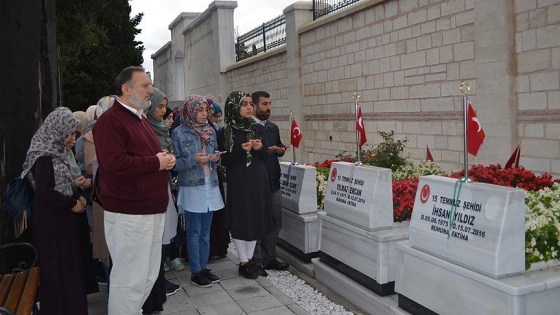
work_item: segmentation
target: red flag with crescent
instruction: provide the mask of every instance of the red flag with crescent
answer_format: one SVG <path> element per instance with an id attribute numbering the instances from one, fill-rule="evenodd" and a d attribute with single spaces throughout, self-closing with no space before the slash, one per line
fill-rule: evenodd
<path id="1" fill-rule="evenodd" d="M 427 144 L 426 159 L 426 161 L 429 161 L 433 162 L 434 160 L 430 150 Z"/>
<path id="2" fill-rule="evenodd" d="M 514 151 L 506 163 L 504 167 L 504 169 L 512 168 L 517 168 L 519 167 L 520 155 L 520 147 L 518 144 L 518 146 Z"/>
<path id="3" fill-rule="evenodd" d="M 303 137 L 303 135 L 295 119 L 292 120 L 291 131 L 291 143 L 295 148 L 299 148 L 299 146 L 300 142 Z"/>
<path id="4" fill-rule="evenodd" d="M 360 147 L 365 143 L 367 142 L 366 134 L 363 121 L 363 117 L 360 105 L 358 108 L 358 112 L 356 124 L 356 129 L 359 133 L 360 137 L 359 144 Z"/>
<path id="5" fill-rule="evenodd" d="M 479 149 L 485 138 L 485 134 L 473 108 L 469 101 L 468 106 L 467 122 L 468 144 L 468 152 L 474 156 L 476 156 L 479 150 Z"/>

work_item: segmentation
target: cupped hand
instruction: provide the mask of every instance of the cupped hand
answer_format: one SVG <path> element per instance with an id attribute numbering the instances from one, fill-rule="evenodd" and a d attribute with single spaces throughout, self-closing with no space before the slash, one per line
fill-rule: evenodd
<path id="1" fill-rule="evenodd" d="M 255 139 L 253 140 L 252 149 L 256 151 L 260 150 L 263 146 L 262 141 L 259 139 Z"/>
<path id="2" fill-rule="evenodd" d="M 249 151 L 251 150 L 253 146 L 253 142 L 255 141 L 252 140 L 250 140 L 246 142 L 241 144 L 243 150 L 247 152 L 251 152 Z"/>
<path id="3" fill-rule="evenodd" d="M 166 170 L 172 170 L 176 163 L 176 156 L 174 154 L 170 153 L 168 153 L 167 156 L 168 156 L 170 160 L 167 167 L 166 166 Z"/>
<path id="4" fill-rule="evenodd" d="M 79 177 L 75 179 L 75 183 L 77 187 L 82 187 L 86 182 L 86 178 L 83 176 L 79 176 Z"/>
<path id="5" fill-rule="evenodd" d="M 85 202 L 84 204 L 80 199 L 76 200 L 76 204 L 75 205 L 72 209 L 73 212 L 77 213 L 81 213 L 85 211 Z M 82 198 L 84 197 L 79 197 Z"/>

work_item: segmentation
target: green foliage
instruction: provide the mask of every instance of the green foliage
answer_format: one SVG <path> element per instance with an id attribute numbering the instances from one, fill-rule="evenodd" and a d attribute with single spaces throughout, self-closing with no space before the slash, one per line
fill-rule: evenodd
<path id="1" fill-rule="evenodd" d="M 376 166 L 380 167 L 391 168 L 393 172 L 397 170 L 400 166 L 406 164 L 406 159 L 402 156 L 405 146 L 409 139 L 394 140 L 394 132 L 392 129 L 391 132 L 386 132 L 380 131 L 378 132 L 382 137 L 384 141 L 380 143 L 374 151 L 375 157 L 376 155 L 375 162 Z"/>
<path id="2" fill-rule="evenodd" d="M 392 177 L 393 181 L 399 181 L 405 179 L 411 179 L 417 177 L 428 175 L 443 175 L 447 172 L 437 164 L 433 162 L 429 161 L 422 161 L 415 165 L 412 161 L 406 160 L 404 164 L 400 166 L 397 170 L 392 173 Z"/>
<path id="3" fill-rule="evenodd" d="M 73 110 L 85 110 L 89 106 L 96 103 L 100 97 L 115 93 L 114 86 L 115 77 L 123 68 L 133 65 L 141 65 L 143 61 L 142 54 L 144 50 L 142 43 L 134 40 L 135 36 L 141 32 L 137 27 L 142 18 L 143 13 L 130 17 L 131 8 L 127 0 L 57 0 L 57 41 L 59 48 L 59 62 L 62 87 L 62 95 L 63 105 Z"/>
<path id="4" fill-rule="evenodd" d="M 403 151 L 409 139 L 394 140 L 394 130 L 390 132 L 377 131 L 382 136 L 383 140 L 377 147 L 361 151 L 361 161 L 363 164 L 385 168 L 389 168 L 394 172 L 400 167 L 406 165 L 408 156 L 403 156 Z M 336 160 L 340 160 L 344 161 L 353 162 L 357 160 L 355 151 L 353 154 L 345 151 L 336 156 Z"/>
<path id="5" fill-rule="evenodd" d="M 533 191 L 526 191 L 525 196 L 525 221 L 526 269 L 533 263 L 542 261 L 547 262 L 550 260 L 555 261 L 559 260 L 560 242 L 560 232 L 558 228 L 560 225 L 560 185 L 555 182 L 552 186 Z"/>

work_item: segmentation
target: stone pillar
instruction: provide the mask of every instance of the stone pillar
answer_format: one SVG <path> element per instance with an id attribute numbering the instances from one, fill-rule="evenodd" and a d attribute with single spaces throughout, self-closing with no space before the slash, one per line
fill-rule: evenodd
<path id="1" fill-rule="evenodd" d="M 218 62 L 216 72 L 216 81 L 217 85 L 213 93 L 223 96 L 223 102 L 226 99 L 229 92 L 228 79 L 227 81 L 226 70 L 227 66 L 236 62 L 234 27 L 234 20 L 233 18 L 234 10 L 237 6 L 237 1 L 215 1 L 209 6 L 209 10 L 215 8 L 212 19 L 214 36 L 213 35 L 214 46 L 216 49 L 212 52 L 216 55 L 215 57 Z"/>
<path id="2" fill-rule="evenodd" d="M 294 112 L 294 116 L 298 124 L 304 135 L 304 138 L 296 152 L 296 160 L 300 163 L 306 163 L 305 145 L 306 133 L 307 128 L 303 118 L 303 105 L 302 92 L 303 88 L 301 78 L 301 72 L 300 39 L 298 31 L 303 26 L 313 20 L 312 2 L 306 1 L 300 1 L 294 3 L 283 10 L 286 20 L 287 64 L 286 70 L 287 74 L 287 86 L 289 106 L 284 108 L 285 111 L 280 114 L 289 116 L 291 108 Z"/>
<path id="3" fill-rule="evenodd" d="M 479 153 L 480 159 L 474 159 L 468 164 L 479 163 L 486 165 L 497 163 L 504 164 L 517 144 L 517 103 L 515 95 L 515 57 L 514 1 L 506 0 L 474 0 L 474 51 L 476 70 L 476 84 L 473 90 L 475 95 L 472 102 L 484 129 L 486 137 Z"/>
<path id="4" fill-rule="evenodd" d="M 182 101 L 186 98 L 185 87 L 185 50 L 184 37 L 182 33 L 182 30 L 198 17 L 201 13 L 191 12 L 181 12 L 168 27 L 171 33 L 172 53 L 171 52 L 172 64 L 172 70 L 171 81 L 169 84 L 171 91 L 168 96 L 172 95 L 170 100 L 177 101 Z M 154 70 L 156 68 L 154 64 Z"/>

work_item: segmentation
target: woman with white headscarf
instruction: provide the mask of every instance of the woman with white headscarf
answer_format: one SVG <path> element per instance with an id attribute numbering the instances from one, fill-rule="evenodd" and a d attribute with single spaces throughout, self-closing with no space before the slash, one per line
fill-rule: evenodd
<path id="1" fill-rule="evenodd" d="M 107 279 L 109 279 L 110 255 L 105 239 L 104 224 L 104 210 L 98 202 L 94 201 L 93 204 L 93 217 L 92 240 L 93 246 L 92 255 L 94 259 L 98 259 L 103 263 L 106 273 Z M 91 176 L 95 176 L 97 169 L 97 162 L 96 153 L 92 130 L 95 120 L 92 120 L 91 128 L 83 135 L 84 145 L 84 157 L 85 171 Z M 96 106 L 95 115 L 96 118 L 100 117 L 103 113 L 111 107 L 115 101 L 115 97 L 111 96 L 103 96 L 98 102 Z"/>
<path id="2" fill-rule="evenodd" d="M 41 271 L 40 281 L 41 285 L 40 298 L 41 314 L 87 314 L 87 302 L 76 214 L 85 211 L 86 202 L 83 197 L 79 197 L 74 193 L 72 188 L 74 181 L 70 172 L 70 164 L 68 158 L 68 151 L 74 146 L 80 122 L 70 111 L 54 111 L 49 114 L 32 139 L 23 168 L 22 176 L 27 176 L 35 192 L 32 221 L 32 232 L 33 242 L 37 249 Z"/>

